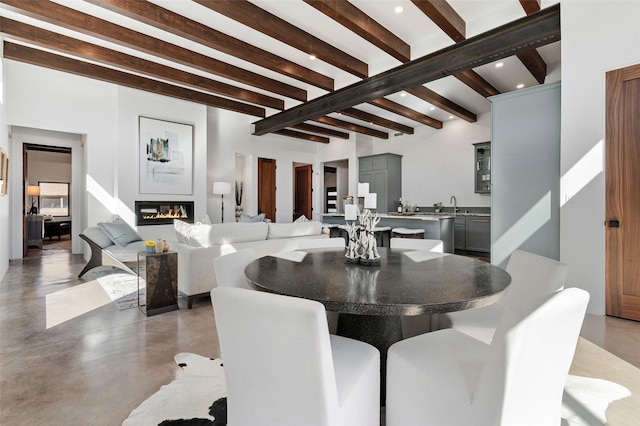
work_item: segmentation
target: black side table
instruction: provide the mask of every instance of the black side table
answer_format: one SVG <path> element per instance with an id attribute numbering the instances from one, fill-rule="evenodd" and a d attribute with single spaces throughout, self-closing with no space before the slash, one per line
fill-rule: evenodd
<path id="1" fill-rule="evenodd" d="M 177 282 L 178 270 L 178 252 L 150 253 L 139 251 L 137 259 L 138 265 L 138 306 L 144 312 L 146 316 L 151 316 L 179 309 L 177 302 L 178 298 Z M 141 288 L 141 277 L 145 280 L 146 286 Z"/>

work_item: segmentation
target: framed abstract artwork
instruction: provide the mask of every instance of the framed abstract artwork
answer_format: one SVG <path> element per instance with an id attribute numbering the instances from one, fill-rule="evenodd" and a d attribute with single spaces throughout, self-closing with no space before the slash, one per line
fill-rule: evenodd
<path id="1" fill-rule="evenodd" d="M 177 194 L 192 195 L 193 155 L 193 126 L 191 125 L 149 118 L 140 116 L 139 121 L 139 187 L 140 193 L 153 194 Z"/>

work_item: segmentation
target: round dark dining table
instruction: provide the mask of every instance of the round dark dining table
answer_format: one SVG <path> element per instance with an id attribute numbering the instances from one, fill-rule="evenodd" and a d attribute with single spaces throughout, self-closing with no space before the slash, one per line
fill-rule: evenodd
<path id="1" fill-rule="evenodd" d="M 453 312 L 488 305 L 495 302 L 511 280 L 510 275 L 503 269 L 486 262 L 464 256 L 416 250 L 378 248 L 381 258 L 380 266 L 366 266 L 345 263 L 344 249 L 324 249 L 300 250 L 262 257 L 249 264 L 245 269 L 245 274 L 250 283 L 263 290 L 284 295 L 319 301 L 330 311 L 339 312 L 338 334 L 368 342 L 379 348 L 384 355 L 388 346 L 402 338 L 400 316 Z"/>

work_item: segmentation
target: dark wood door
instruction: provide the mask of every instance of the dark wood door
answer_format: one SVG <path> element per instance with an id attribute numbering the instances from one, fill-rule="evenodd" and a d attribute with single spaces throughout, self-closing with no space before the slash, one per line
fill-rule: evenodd
<path id="1" fill-rule="evenodd" d="M 293 220 L 294 220 L 303 215 L 310 220 L 312 219 L 312 165 L 305 165 L 296 167 L 295 168 L 295 200 Z"/>
<path id="2" fill-rule="evenodd" d="M 263 158 L 258 158 L 258 213 L 265 213 L 265 217 L 273 222 L 276 222 L 276 160 Z"/>
<path id="3" fill-rule="evenodd" d="M 640 263 L 638 259 L 640 255 L 640 197 L 638 191 L 640 182 L 640 64 L 609 72 L 606 76 L 606 243 L 606 314 L 629 319 L 640 320 Z"/>

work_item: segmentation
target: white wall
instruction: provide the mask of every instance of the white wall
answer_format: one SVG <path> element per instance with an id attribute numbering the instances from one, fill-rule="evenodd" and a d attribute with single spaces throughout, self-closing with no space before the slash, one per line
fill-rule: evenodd
<path id="1" fill-rule="evenodd" d="M 490 207 L 491 195 L 474 193 L 474 149 L 472 143 L 491 141 L 491 117 L 488 113 L 479 115 L 476 123 L 469 123 L 460 119 L 445 122 L 442 129 L 436 130 L 426 126 L 418 127 L 413 135 L 405 135 L 387 140 L 375 140 L 373 154 L 389 152 L 402 155 L 402 198 L 409 202 L 428 207 L 439 201 L 448 207 L 452 195 L 456 196 L 458 206 L 473 207 Z"/>
<path id="2" fill-rule="evenodd" d="M 637 29 L 637 21 L 640 16 L 640 1 L 561 1 L 562 48 L 561 169 L 561 260 L 570 265 L 567 286 L 577 286 L 585 289 L 591 293 L 589 312 L 603 314 L 605 305 L 605 230 L 603 225 L 605 218 L 605 192 L 604 155 L 605 119 L 605 72 L 640 62 L 640 33 Z"/>

